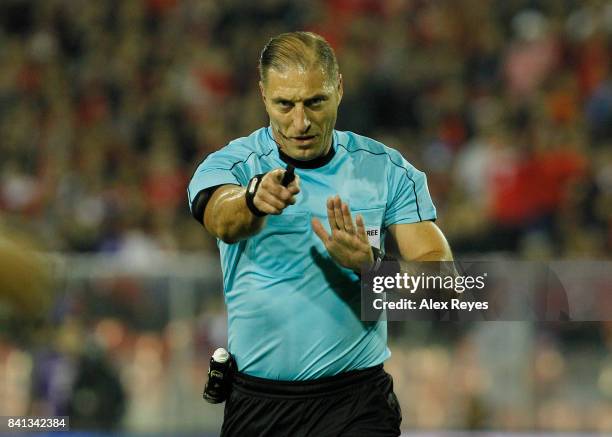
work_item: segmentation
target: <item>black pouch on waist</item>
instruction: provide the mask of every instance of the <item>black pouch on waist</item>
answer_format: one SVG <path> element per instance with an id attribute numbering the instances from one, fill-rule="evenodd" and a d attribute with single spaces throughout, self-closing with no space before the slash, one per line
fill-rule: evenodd
<path id="1" fill-rule="evenodd" d="M 224 402 L 228 397 L 231 390 L 233 375 L 236 368 L 236 364 L 234 359 L 231 354 L 222 348 L 218 348 L 211 357 L 208 373 L 208 378 L 203 391 L 203 398 L 210 403 L 215 404 Z"/>

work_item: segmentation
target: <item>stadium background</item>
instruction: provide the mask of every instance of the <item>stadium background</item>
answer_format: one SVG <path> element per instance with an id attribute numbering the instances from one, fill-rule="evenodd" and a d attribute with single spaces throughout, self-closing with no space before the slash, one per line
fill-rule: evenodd
<path id="1" fill-rule="evenodd" d="M 0 223 L 0 272 L 0 415 L 71 414 L 73 428 L 120 433 L 153 432 L 163 435 L 217 432 L 223 409 L 200 400 L 209 352 L 225 342 L 225 320 L 216 245 L 188 214 L 185 186 L 199 160 L 210 152 L 268 122 L 257 88 L 256 63 L 259 51 L 271 35 L 301 28 L 323 34 L 337 51 L 346 89 L 336 127 L 370 135 L 398 149 L 417 167 L 426 171 L 442 227 L 457 255 L 528 260 L 563 259 L 610 259 L 612 240 L 612 2 L 600 0 L 488 0 L 420 1 L 416 0 L 218 1 L 207 0 L 43 1 L 3 0 L 0 4 Z M 463 430 L 612 432 L 612 323 L 505 323 L 440 324 L 390 323 L 391 362 L 387 363 L 403 408 L 405 430 Z M 7 261 L 32 263 L 24 273 Z M 39 263 L 30 250 L 50 256 Z"/>

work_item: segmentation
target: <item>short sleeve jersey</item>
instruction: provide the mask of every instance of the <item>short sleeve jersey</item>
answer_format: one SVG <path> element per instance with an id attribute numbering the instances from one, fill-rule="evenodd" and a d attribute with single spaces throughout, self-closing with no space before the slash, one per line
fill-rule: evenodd
<path id="1" fill-rule="evenodd" d="M 317 217 L 329 232 L 326 207 L 327 198 L 337 194 L 349 205 L 354 218 L 358 213 L 363 216 L 370 244 L 382 249 L 387 228 L 391 225 L 435 220 L 436 213 L 428 191 L 425 174 L 412 166 L 397 151 L 369 138 L 349 132 L 333 131 L 333 146 L 335 152 L 328 162 L 315 168 L 295 168 L 301 179 L 301 191 L 296 197 L 296 204 L 288 207 L 279 215 L 267 216 L 265 225 L 259 233 L 232 245 L 218 240 L 223 273 L 224 295 L 228 313 L 228 331 L 229 349 L 235 357 L 240 371 L 253 376 L 279 380 L 305 380 L 334 375 L 342 372 L 370 367 L 381 363 L 389 357 L 386 322 L 364 322 L 360 320 L 360 283 L 356 274 L 333 261 L 311 227 L 311 218 Z M 247 137 L 238 139 L 206 157 L 196 170 L 188 188 L 190 208 L 198 193 L 207 188 L 225 184 L 233 184 L 245 187 L 253 176 L 286 166 L 272 137 L 271 127 L 257 130 Z"/>

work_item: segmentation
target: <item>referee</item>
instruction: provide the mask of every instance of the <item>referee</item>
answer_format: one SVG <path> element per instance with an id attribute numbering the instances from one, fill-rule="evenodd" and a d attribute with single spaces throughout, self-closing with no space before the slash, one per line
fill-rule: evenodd
<path id="1" fill-rule="evenodd" d="M 389 356 L 386 322 L 361 322 L 360 317 L 359 267 L 375 262 L 374 248 L 383 251 L 386 235 L 394 239 L 404 260 L 449 260 L 453 258 L 444 236 L 434 223 L 436 216 L 423 173 L 413 167 L 397 151 L 367 137 L 333 129 L 344 90 L 334 51 L 322 37 L 305 31 L 277 35 L 262 49 L 259 64 L 261 94 L 271 124 L 232 142 L 202 161 L 187 188 L 192 215 L 217 239 L 223 272 L 225 300 L 228 312 L 229 350 L 238 364 L 232 390 L 225 406 L 222 436 L 399 436 L 401 416 L 391 377 L 383 369 L 383 363 Z M 296 177 L 285 174 L 293 165 Z"/>

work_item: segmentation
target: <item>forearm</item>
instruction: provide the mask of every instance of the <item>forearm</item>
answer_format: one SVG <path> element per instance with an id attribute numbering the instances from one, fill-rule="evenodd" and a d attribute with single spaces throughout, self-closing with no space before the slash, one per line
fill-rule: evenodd
<path id="1" fill-rule="evenodd" d="M 231 187 L 221 187 L 215 192 L 208 203 L 204 217 L 204 224 L 209 233 L 227 243 L 234 243 L 255 234 L 260 231 L 265 222 L 265 217 L 258 217 L 251 213 L 246 204 L 245 197 L 245 188 L 241 187 L 233 186 Z"/>

